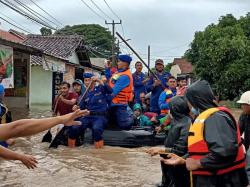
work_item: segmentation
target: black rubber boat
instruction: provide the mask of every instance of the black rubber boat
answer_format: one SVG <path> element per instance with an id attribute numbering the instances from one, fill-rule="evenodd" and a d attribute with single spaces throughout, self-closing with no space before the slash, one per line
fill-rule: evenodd
<path id="1" fill-rule="evenodd" d="M 105 146 L 106 145 L 113 146 L 117 146 L 130 148 L 146 146 L 150 146 L 163 145 L 166 137 L 166 134 L 155 134 L 153 130 L 152 129 L 144 128 L 134 128 L 130 130 L 113 130 L 109 129 L 104 131 L 103 136 Z M 67 146 L 67 137 L 68 139 L 67 132 L 68 131 L 67 127 L 64 127 L 56 136 L 53 140 L 49 146 L 56 149 L 59 145 L 63 145 Z M 76 144 L 78 146 L 80 146 L 86 143 L 87 144 L 92 144 L 93 142 L 92 135 L 92 131 L 89 129 L 87 129 L 84 137 L 82 136 L 77 139 Z"/>

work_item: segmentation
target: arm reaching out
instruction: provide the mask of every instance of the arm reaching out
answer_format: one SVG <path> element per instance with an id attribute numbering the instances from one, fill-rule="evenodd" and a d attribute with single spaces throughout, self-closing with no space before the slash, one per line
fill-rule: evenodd
<path id="1" fill-rule="evenodd" d="M 67 126 L 76 125 L 80 125 L 81 123 L 77 121 L 74 121 L 76 118 L 88 115 L 90 111 L 86 110 L 79 110 L 79 109 L 74 112 L 62 116 L 50 117 L 52 118 L 36 119 L 24 119 L 12 122 L 8 124 L 2 124 L 0 127 L 0 140 L 5 140 L 14 137 L 20 137 L 32 135 L 43 131 L 51 128 L 57 125 L 58 124 L 63 124 Z"/>
<path id="2" fill-rule="evenodd" d="M 1 146 L 0 147 L 0 157 L 4 158 L 2 159 L 11 160 L 19 160 L 29 169 L 33 169 L 38 166 L 35 165 L 38 163 L 36 159 L 32 156 L 14 152 L 14 151 L 8 149 Z"/>

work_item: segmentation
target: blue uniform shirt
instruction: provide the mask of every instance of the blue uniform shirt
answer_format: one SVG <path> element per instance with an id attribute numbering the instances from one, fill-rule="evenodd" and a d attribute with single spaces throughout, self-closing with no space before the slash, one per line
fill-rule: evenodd
<path id="1" fill-rule="evenodd" d="M 136 72 L 132 74 L 133 78 L 134 89 L 135 103 L 140 103 L 140 93 L 146 93 L 146 88 L 144 84 L 142 82 L 145 78 L 145 74 L 141 72 L 140 74 Z"/>
<path id="2" fill-rule="evenodd" d="M 158 100 L 160 95 L 165 88 L 166 86 L 166 82 L 169 76 L 171 76 L 172 75 L 168 72 L 165 72 L 161 74 L 160 75 L 157 71 L 156 73 L 156 76 L 161 80 L 162 84 L 158 86 L 154 87 L 153 85 L 155 78 L 151 75 L 149 80 L 146 86 L 147 92 L 151 92 L 150 105 L 150 111 L 153 112 L 160 113 L 160 109 L 158 105 Z"/>
<path id="3" fill-rule="evenodd" d="M 88 109 L 89 111 L 100 112 L 106 112 L 108 108 L 108 99 L 107 95 L 111 93 L 111 89 L 108 86 L 104 85 L 98 85 L 100 86 L 96 86 L 92 91 L 90 90 L 88 91 L 80 106 L 81 109 Z"/>

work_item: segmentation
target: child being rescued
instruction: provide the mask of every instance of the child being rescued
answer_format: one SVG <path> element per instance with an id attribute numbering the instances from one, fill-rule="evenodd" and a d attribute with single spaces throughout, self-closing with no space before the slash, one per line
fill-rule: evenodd
<path id="1" fill-rule="evenodd" d="M 138 127 L 152 126 L 153 123 L 144 115 L 143 116 L 142 109 L 142 108 L 140 104 L 138 103 L 136 103 L 133 107 L 134 121 L 133 126 Z"/>

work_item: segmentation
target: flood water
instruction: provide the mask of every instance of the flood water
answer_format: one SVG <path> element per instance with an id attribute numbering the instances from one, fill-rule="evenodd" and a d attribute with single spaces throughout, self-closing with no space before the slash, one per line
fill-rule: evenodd
<path id="1" fill-rule="evenodd" d="M 153 186 L 161 180 L 161 173 L 159 161 L 159 156 L 151 157 L 145 153 L 145 148 L 134 148 L 132 149 L 116 147 L 105 146 L 105 148 L 97 151 L 93 146 L 87 145 L 72 149 L 62 146 L 57 149 L 48 149 L 48 143 L 41 143 L 41 140 L 44 133 L 42 133 L 31 137 L 16 139 L 16 144 L 10 148 L 16 151 L 34 155 L 37 159 L 39 163 L 37 168 L 33 170 L 29 170 L 18 161 L 8 161 L 0 160 L 0 186 L 19 187 L 25 186 L 30 187 L 44 186 L 49 187 L 69 186 L 72 187 L 76 186 L 80 187 L 89 186 L 105 186 L 109 187 L 116 186 L 129 186 L 133 187 L 140 186 Z M 30 111 L 21 109 L 12 109 L 12 114 L 14 119 L 27 118 L 38 118 L 51 116 L 51 112 L 45 107 L 39 107 L 31 109 Z"/>
<path id="2" fill-rule="evenodd" d="M 145 148 L 127 149 L 129 148 L 111 147 L 107 146 L 103 149 L 99 150 L 94 149 L 92 145 L 87 145 L 72 149 L 62 146 L 57 149 L 48 149 L 48 143 L 41 143 L 41 140 L 44 133 L 43 133 L 27 138 L 18 138 L 15 145 L 11 149 L 16 151 L 34 155 L 37 159 L 39 163 L 37 168 L 33 170 L 29 170 L 17 161 L 8 161 L 0 160 L 0 186 L 19 187 L 25 186 L 30 187 L 42 186 L 47 187 L 72 186 L 70 187 L 79 186 L 106 186 L 110 187 L 115 186 L 127 186 L 131 187 L 142 186 L 153 186 L 161 180 L 161 173 L 159 161 L 159 157 L 150 157 L 145 152 Z M 29 111 L 21 109 L 12 109 L 14 119 L 27 118 L 39 118 L 51 116 L 51 112 L 45 107 L 39 107 L 39 109 L 34 108 Z M 238 118 L 241 110 L 234 110 L 234 115 Z"/>

